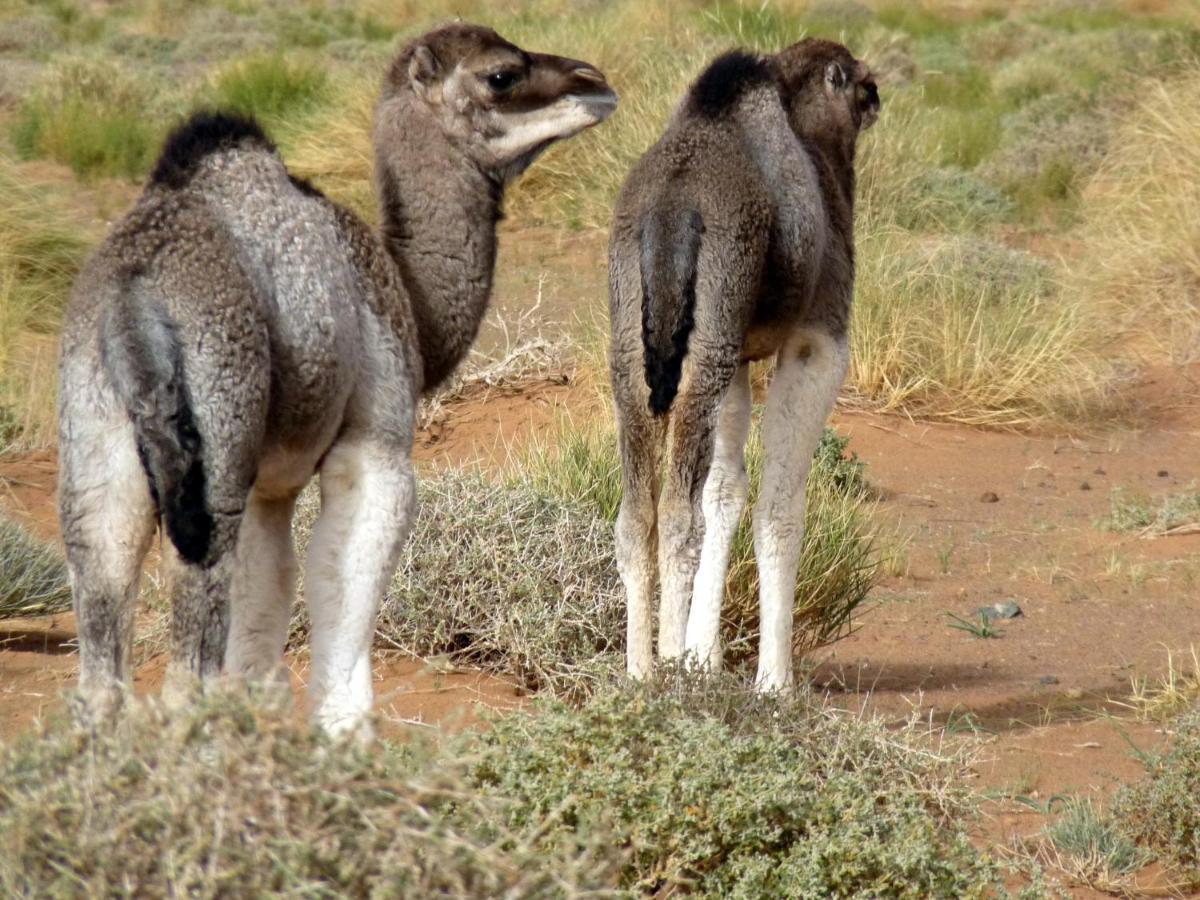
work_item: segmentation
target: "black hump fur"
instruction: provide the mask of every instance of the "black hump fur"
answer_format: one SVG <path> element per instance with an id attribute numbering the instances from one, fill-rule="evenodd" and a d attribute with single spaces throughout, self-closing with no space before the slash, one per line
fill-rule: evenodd
<path id="1" fill-rule="evenodd" d="M 769 66 L 763 59 L 740 50 L 732 50 L 715 59 L 696 80 L 690 90 L 691 107 L 701 115 L 712 118 L 722 115 L 735 103 L 746 89 L 772 82 L 774 77 Z"/>
<path id="2" fill-rule="evenodd" d="M 167 138 L 162 151 L 151 175 L 150 182 L 175 189 L 185 187 L 199 163 L 209 154 L 248 141 L 273 152 L 274 146 L 255 120 L 238 114 L 215 111 L 196 112 L 173 130 Z"/>

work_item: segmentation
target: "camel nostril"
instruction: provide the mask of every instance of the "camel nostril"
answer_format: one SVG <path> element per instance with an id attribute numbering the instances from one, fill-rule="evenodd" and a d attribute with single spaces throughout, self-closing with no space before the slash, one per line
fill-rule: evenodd
<path id="1" fill-rule="evenodd" d="M 602 85 L 608 84 L 603 74 L 596 69 L 590 66 L 583 65 L 577 67 L 572 71 L 572 75 L 577 78 L 586 81 Z"/>

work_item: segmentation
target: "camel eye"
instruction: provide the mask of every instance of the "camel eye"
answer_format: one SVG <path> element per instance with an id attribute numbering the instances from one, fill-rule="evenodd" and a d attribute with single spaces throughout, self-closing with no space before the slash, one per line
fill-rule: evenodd
<path id="1" fill-rule="evenodd" d="M 501 70 L 490 74 L 486 76 L 486 81 L 490 89 L 497 94 L 503 94 L 508 92 L 517 84 L 520 79 L 520 74 L 512 70 Z"/>

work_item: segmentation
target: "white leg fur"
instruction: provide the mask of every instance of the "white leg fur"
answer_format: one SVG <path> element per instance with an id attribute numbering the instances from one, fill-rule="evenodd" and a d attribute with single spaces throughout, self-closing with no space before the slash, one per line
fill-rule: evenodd
<path id="1" fill-rule="evenodd" d="M 64 508 L 63 531 L 79 631 L 80 653 L 80 696 L 87 711 L 102 720 L 113 713 L 121 702 L 132 675 L 129 666 L 135 612 L 142 565 L 155 531 L 155 514 L 146 476 L 138 459 L 132 429 L 126 418 L 74 417 L 68 442 L 64 441 L 59 498 Z"/>
<path id="2" fill-rule="evenodd" d="M 806 484 L 813 456 L 847 370 L 849 357 L 846 342 L 816 331 L 802 331 L 790 336 L 779 352 L 763 422 L 764 471 L 761 495 L 754 511 L 755 548 L 760 580 L 761 633 L 757 685 L 763 691 L 792 689 L 792 645 L 794 590 L 804 530 Z"/>
<path id="3" fill-rule="evenodd" d="M 684 652 L 688 613 L 698 559 L 698 547 L 693 547 L 690 536 L 695 526 L 693 521 L 694 511 L 686 499 L 676 496 L 667 498 L 660 508 L 659 519 L 659 564 L 661 575 L 661 590 L 659 612 L 658 652 L 661 659 L 667 660 L 679 658 Z"/>
<path id="4" fill-rule="evenodd" d="M 268 499 L 252 492 L 240 526 L 236 564 L 231 586 L 230 627 L 225 660 L 225 671 L 263 685 L 273 682 L 286 688 L 288 681 L 283 656 L 294 597 L 297 564 L 291 535 L 291 524 L 295 503 L 295 496 Z"/>
<path id="5" fill-rule="evenodd" d="M 627 597 L 627 672 L 633 678 L 645 678 L 653 667 L 653 625 L 651 604 L 653 597 L 656 575 L 653 552 L 653 506 L 649 508 L 650 524 L 639 521 L 645 513 L 623 503 L 619 514 L 615 533 L 617 566 Z"/>
<path id="6" fill-rule="evenodd" d="M 712 464 L 704 487 L 703 504 L 705 531 L 686 630 L 686 651 L 700 664 L 715 672 L 721 669 L 720 617 L 731 546 L 748 493 L 748 481 L 744 460 L 744 451 L 751 419 L 751 402 L 749 365 L 739 367 L 722 402 L 715 438 Z"/>
<path id="7" fill-rule="evenodd" d="M 312 625 L 312 664 L 309 688 L 315 722 L 335 736 L 355 731 L 362 739 L 370 739 L 368 718 L 373 698 L 370 664 L 370 652 L 378 606 L 395 569 L 399 551 L 412 523 L 416 504 L 415 482 L 408 453 L 363 442 L 335 444 L 321 467 L 322 512 L 315 527 L 308 555 L 306 592 Z"/>

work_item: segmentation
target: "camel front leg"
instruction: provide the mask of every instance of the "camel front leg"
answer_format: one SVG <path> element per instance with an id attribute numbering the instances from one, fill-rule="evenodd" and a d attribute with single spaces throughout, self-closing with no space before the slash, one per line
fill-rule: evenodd
<path id="1" fill-rule="evenodd" d="M 309 687 L 313 720 L 332 735 L 352 733 L 367 741 L 372 736 L 368 718 L 373 700 L 370 653 L 378 607 L 395 570 L 401 546 L 410 529 L 416 507 L 416 487 L 408 450 L 364 439 L 344 439 L 329 451 L 320 469 L 322 510 L 314 529 L 307 560 L 306 597 L 312 623 L 312 664 Z"/>
<path id="2" fill-rule="evenodd" d="M 835 338 L 823 332 L 805 330 L 790 336 L 779 352 L 763 421 L 764 468 L 761 493 L 754 512 L 755 549 L 760 581 L 760 651 L 756 683 L 761 691 L 792 689 L 793 610 L 798 563 L 804 535 L 806 483 L 816 449 L 848 367 L 848 347 L 844 337 Z"/>

